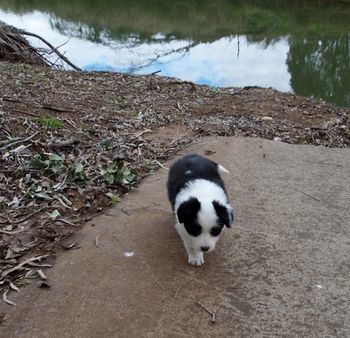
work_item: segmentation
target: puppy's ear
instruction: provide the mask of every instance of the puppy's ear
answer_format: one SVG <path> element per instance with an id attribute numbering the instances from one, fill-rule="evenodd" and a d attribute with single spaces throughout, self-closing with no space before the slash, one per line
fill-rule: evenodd
<path id="1" fill-rule="evenodd" d="M 216 212 L 217 215 L 221 222 L 228 228 L 230 228 L 233 222 L 233 218 L 234 218 L 233 214 L 233 210 L 232 208 L 228 208 L 225 206 L 216 201 L 213 201 L 212 203 Z"/>
<path id="2" fill-rule="evenodd" d="M 177 213 L 178 219 L 180 223 L 190 222 L 194 221 L 197 216 L 197 214 L 200 209 L 200 203 L 197 198 L 192 197 L 188 200 L 180 204 L 179 209 L 178 207 Z"/>

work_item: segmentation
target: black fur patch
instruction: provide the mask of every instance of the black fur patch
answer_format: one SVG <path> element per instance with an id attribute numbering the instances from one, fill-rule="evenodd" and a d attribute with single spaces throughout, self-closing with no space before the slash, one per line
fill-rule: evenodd
<path id="1" fill-rule="evenodd" d="M 202 230 L 201 226 L 197 223 L 197 216 L 198 212 L 200 209 L 200 203 L 197 198 L 190 198 L 190 199 L 186 201 L 181 204 L 180 205 L 177 211 L 177 214 L 179 222 L 183 224 L 186 230 L 190 235 L 194 236 L 198 236 L 201 234 Z"/>
<path id="2" fill-rule="evenodd" d="M 224 224 L 221 223 L 216 226 L 212 228 L 211 227 L 210 234 L 215 237 L 219 236 L 223 228 Z"/>
<path id="3" fill-rule="evenodd" d="M 218 202 L 217 201 L 213 201 L 212 203 L 216 212 L 217 215 L 220 221 L 224 225 L 228 228 L 230 228 L 233 221 L 233 212 L 232 212 Z"/>

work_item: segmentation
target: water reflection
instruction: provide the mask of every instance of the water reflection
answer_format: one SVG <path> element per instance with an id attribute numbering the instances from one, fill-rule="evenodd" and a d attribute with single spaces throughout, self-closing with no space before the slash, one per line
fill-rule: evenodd
<path id="1" fill-rule="evenodd" d="M 212 43 L 204 43 L 196 45 L 184 53 L 179 53 L 166 57 L 160 58 L 149 66 L 142 69 L 137 73 L 149 73 L 161 70 L 161 75 L 172 76 L 176 75 L 179 78 L 213 86 L 252 86 L 273 87 L 283 91 L 288 91 L 291 89 L 289 85 L 290 76 L 286 64 L 286 60 L 289 47 L 286 39 L 282 39 L 274 44 L 266 48 L 259 43 L 248 43 L 245 37 L 240 36 L 229 38 L 222 38 Z"/>
<path id="2" fill-rule="evenodd" d="M 160 71 L 160 75 L 171 76 L 213 86 L 254 86 L 271 87 L 284 91 L 293 91 L 301 95 L 318 97 L 342 105 L 350 105 L 350 87 L 349 34 L 336 27 L 336 31 L 328 34 L 301 34 L 298 27 L 312 27 L 304 15 L 295 25 L 294 32 L 290 26 L 293 19 L 288 18 L 287 23 L 281 20 L 281 13 L 268 10 L 264 13 L 255 8 L 242 11 L 240 18 L 250 12 L 249 19 L 235 24 L 232 32 L 217 33 L 221 30 L 216 25 L 214 37 L 210 35 L 211 27 L 205 28 L 207 36 L 197 37 L 192 26 L 186 35 L 186 28 L 181 27 L 181 34 L 162 33 L 161 29 L 156 33 L 154 26 L 151 33 L 140 33 L 114 27 L 112 32 L 108 27 L 97 28 L 86 23 L 66 20 L 53 14 L 36 11 L 30 11 L 20 15 L 8 10 L 0 10 L 0 19 L 12 25 L 39 34 L 57 46 L 67 42 L 60 50 L 77 65 L 86 70 L 97 70 L 116 71 L 140 74 L 147 74 Z M 166 23 L 162 22 L 160 26 L 165 27 L 174 25 L 172 19 L 168 18 Z M 230 18 L 226 17 L 225 27 L 229 26 Z M 32 39 L 33 44 L 38 45 L 38 40 Z M 92 21 L 89 11 L 87 22 Z M 247 29 L 250 34 L 242 34 Z M 152 21 L 157 22 L 156 14 Z M 174 27 L 174 32 L 180 30 Z M 321 29 L 317 26 L 316 32 Z"/>
<path id="3" fill-rule="evenodd" d="M 169 42 L 161 33 L 153 37 L 153 42 L 143 43 L 135 37 L 131 37 L 127 40 L 119 41 L 111 40 L 105 35 L 100 38 L 100 44 L 79 38 L 71 38 L 63 48 L 67 57 L 84 70 L 93 70 L 116 71 L 141 74 L 147 74 L 159 71 L 161 75 L 170 76 L 192 81 L 196 83 L 222 87 L 254 85 L 265 87 L 272 87 L 285 91 L 290 91 L 289 81 L 290 76 L 287 70 L 286 61 L 288 50 L 287 40 L 283 39 L 267 47 L 261 43 L 249 43 L 244 36 L 222 38 L 212 43 L 194 43 L 190 41 L 173 39 Z M 51 16 L 36 11 L 19 16 L 0 10 L 1 17 L 4 21 L 13 25 L 39 34 L 56 45 L 60 45 L 67 40 L 67 36 L 52 28 Z M 78 29 L 71 23 L 69 23 L 73 31 Z M 84 31 L 88 34 L 88 28 L 83 26 Z M 37 39 L 32 39 L 33 43 L 38 44 Z"/>
<path id="4" fill-rule="evenodd" d="M 291 75 L 291 86 L 296 93 L 301 92 L 305 95 L 318 97 L 321 93 L 323 99 L 334 102 L 350 106 L 350 33 L 345 33 L 330 37 L 312 37 L 307 39 L 301 38 L 295 38 L 290 40 L 290 49 L 287 60 L 288 69 Z"/>

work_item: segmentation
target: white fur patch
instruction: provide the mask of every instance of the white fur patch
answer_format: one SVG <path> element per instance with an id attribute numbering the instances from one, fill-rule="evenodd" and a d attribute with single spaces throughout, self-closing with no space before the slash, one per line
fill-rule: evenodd
<path id="1" fill-rule="evenodd" d="M 202 179 L 197 179 L 187 183 L 185 187 L 180 191 L 176 197 L 174 208 L 176 212 L 180 204 L 186 201 L 191 197 L 195 197 L 201 202 L 202 208 L 206 205 L 212 205 L 212 201 L 215 200 L 219 202 L 224 206 L 228 206 L 227 196 L 222 188 L 216 184 L 210 181 Z M 214 210 L 213 206 L 211 210 Z"/>
<path id="2" fill-rule="evenodd" d="M 218 165 L 218 169 L 219 173 L 224 173 L 225 174 L 229 173 L 229 170 L 228 170 L 224 167 L 222 165 Z"/>

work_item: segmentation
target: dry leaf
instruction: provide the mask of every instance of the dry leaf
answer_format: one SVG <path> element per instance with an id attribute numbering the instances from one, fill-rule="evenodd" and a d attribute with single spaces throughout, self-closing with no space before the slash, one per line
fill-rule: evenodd
<path id="1" fill-rule="evenodd" d="M 12 301 L 7 298 L 7 294 L 9 291 L 9 289 L 7 289 L 3 294 L 3 301 L 4 301 L 8 304 L 14 306 L 18 305 L 16 303 Z"/>
<path id="2" fill-rule="evenodd" d="M 10 288 L 17 292 L 19 292 L 19 288 L 14 284 L 11 282 L 9 284 Z"/>

